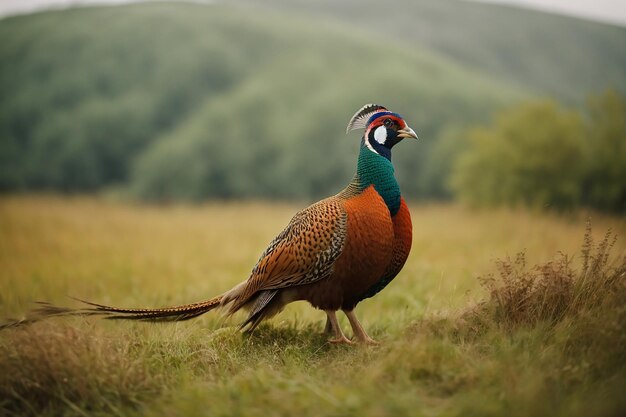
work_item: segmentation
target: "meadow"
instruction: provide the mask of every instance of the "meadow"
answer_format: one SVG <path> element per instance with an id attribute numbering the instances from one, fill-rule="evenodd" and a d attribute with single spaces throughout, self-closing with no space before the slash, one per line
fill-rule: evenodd
<path id="1" fill-rule="evenodd" d="M 626 231 L 624 174 L 625 158 L 626 28 L 509 7 L 453 0 L 398 0 L 386 11 L 374 0 L 317 1 L 239 0 L 227 2 L 153 2 L 115 7 L 81 7 L 0 19 L 0 256 L 0 416 L 619 416 L 626 415 Z M 300 208 L 343 187 L 353 174 L 359 136 L 342 136 L 351 113 L 373 101 L 401 113 L 422 139 L 393 150 L 398 180 L 411 207 L 414 229 L 412 254 L 399 277 L 381 293 L 358 306 L 356 312 L 369 334 L 382 343 L 376 346 L 334 346 L 322 333 L 325 315 L 304 303 L 296 303 L 249 335 L 238 332 L 243 315 L 225 318 L 215 311 L 191 321 L 165 324 L 113 321 L 87 317 L 58 317 L 19 326 L 1 325 L 29 318 L 37 300 L 77 308 L 75 297 L 113 306 L 153 308 L 207 300 L 247 278 L 260 254 Z M 469 208 L 458 203 L 423 203 L 456 199 L 478 206 L 520 204 L 519 208 Z"/>
<path id="2" fill-rule="evenodd" d="M 0 331 L 0 415 L 230 416 L 234 415 L 369 416 L 438 415 L 577 416 L 624 415 L 626 403 L 621 391 L 626 381 L 626 297 L 625 284 L 626 218 L 582 211 L 558 214 L 511 208 L 474 210 L 453 204 L 411 204 L 414 231 L 413 250 L 404 270 L 384 292 L 356 307 L 365 328 L 382 344 L 372 347 L 330 345 L 322 334 L 324 314 L 301 302 L 288 306 L 284 312 L 249 335 L 239 333 L 236 326 L 243 316 L 226 319 L 213 312 L 193 321 L 168 324 L 131 323 L 84 318 L 59 318 Z M 28 195 L 0 197 L 0 316 L 20 318 L 40 299 L 60 305 L 77 306 L 67 295 L 118 306 L 147 307 L 182 304 L 209 298 L 245 279 L 264 248 L 304 203 L 232 202 L 159 205 L 120 202 L 104 198 Z M 618 237 L 608 257 L 612 238 L 601 242 L 608 228 Z M 588 217 L 594 233 L 584 238 Z M 520 250 L 525 253 L 526 267 L 521 264 Z M 566 262 L 559 253 L 571 256 Z"/>

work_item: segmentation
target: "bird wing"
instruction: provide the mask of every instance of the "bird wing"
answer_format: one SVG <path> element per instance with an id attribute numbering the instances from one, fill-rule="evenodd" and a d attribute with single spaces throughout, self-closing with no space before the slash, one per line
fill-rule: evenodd
<path id="1" fill-rule="evenodd" d="M 345 243 L 347 227 L 347 213 L 339 201 L 331 198 L 319 202 L 297 213 L 292 219 L 286 228 L 273 240 L 258 261 L 246 283 L 241 299 L 244 300 L 261 290 L 277 289 L 312 283 L 330 275 L 335 261 L 342 251 Z"/>

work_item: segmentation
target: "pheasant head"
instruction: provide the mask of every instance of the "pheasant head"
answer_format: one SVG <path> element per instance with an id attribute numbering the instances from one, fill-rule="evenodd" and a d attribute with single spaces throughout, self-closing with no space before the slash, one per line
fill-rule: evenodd
<path id="1" fill-rule="evenodd" d="M 409 127 L 403 118 L 398 114 L 390 111 L 383 106 L 372 104 L 367 104 L 357 111 L 348 124 L 346 132 L 360 128 L 364 128 L 363 144 L 372 151 L 390 160 L 391 158 L 391 148 L 405 138 L 412 138 L 417 139 L 417 135 L 413 129 Z"/>

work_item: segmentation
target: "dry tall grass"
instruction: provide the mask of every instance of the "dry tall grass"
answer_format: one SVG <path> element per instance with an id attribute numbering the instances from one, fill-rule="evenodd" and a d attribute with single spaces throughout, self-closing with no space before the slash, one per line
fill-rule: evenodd
<path id="1" fill-rule="evenodd" d="M 625 240 L 593 233 L 585 226 L 586 212 L 567 217 L 516 210 L 470 211 L 454 205 L 413 206 L 414 232 L 413 252 L 403 272 L 383 293 L 357 307 L 365 326 L 384 344 L 373 349 L 330 347 L 321 333 L 324 315 L 304 304 L 292 306 L 249 338 L 238 333 L 233 325 L 212 314 L 191 322 L 161 325 L 97 321 L 87 318 L 54 319 L 29 326 L 0 332 L 0 415 L 156 415 L 214 416 L 243 415 L 362 416 L 469 415 L 558 416 L 623 415 L 626 405 L 620 390 L 626 384 L 624 260 Z M 245 278 L 261 251 L 297 209 L 296 205 L 259 203 L 161 207 L 119 204 L 91 198 L 66 199 L 34 196 L 0 198 L 0 310 L 2 317 L 23 315 L 37 299 L 66 305 L 68 294 L 111 304 L 145 307 L 191 302 L 215 295 Z M 611 228 L 620 236 L 626 235 L 626 219 L 593 214 L 594 233 Z M 525 255 L 499 261 L 490 278 L 494 259 L 524 249 Z M 577 253 L 582 236 L 586 236 L 581 257 L 556 255 Z"/>
<path id="2" fill-rule="evenodd" d="M 143 352 L 136 352 L 143 349 L 139 343 L 121 343 L 96 328 L 89 329 L 52 323 L 41 323 L 33 327 L 15 332 L 8 337 L 0 338 L 0 350 L 2 354 L 0 361 L 0 410 L 9 415 L 39 415 L 43 413 L 55 414 L 64 409 L 73 414 L 95 411 L 112 413 L 124 407 L 137 406 L 140 400 L 146 400 L 149 395 L 158 393 L 162 384 L 166 378 L 152 367 L 149 362 L 141 359 Z"/>
<path id="3" fill-rule="evenodd" d="M 559 322 L 566 316 L 573 316 L 624 299 L 626 287 L 626 256 L 622 255 L 616 259 L 610 259 L 611 251 L 618 238 L 609 230 L 598 244 L 594 247 L 591 223 L 587 222 L 580 258 L 581 265 L 579 270 L 573 267 L 573 258 L 560 252 L 556 259 L 548 262 L 528 267 L 525 252 L 519 252 L 513 261 L 510 257 L 496 261 L 498 275 L 491 274 L 480 280 L 489 293 L 489 299 L 481 305 L 479 309 L 492 311 L 495 321 L 509 328 L 521 325 L 533 325 L 540 321 Z"/>

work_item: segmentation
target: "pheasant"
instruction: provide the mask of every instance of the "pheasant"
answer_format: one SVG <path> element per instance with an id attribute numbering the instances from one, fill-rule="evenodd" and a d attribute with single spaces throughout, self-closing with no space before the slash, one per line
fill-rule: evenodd
<path id="1" fill-rule="evenodd" d="M 410 214 L 395 177 L 391 157 L 391 149 L 404 138 L 417 138 L 416 132 L 409 127 L 401 116 L 379 105 L 368 104 L 357 111 L 348 124 L 346 132 L 356 129 L 366 129 L 361 141 L 355 176 L 346 188 L 334 196 L 322 200 L 297 213 L 282 232 L 272 241 L 263 253 L 247 279 L 225 293 L 207 301 L 175 307 L 152 309 L 135 309 L 117 308 L 80 300 L 90 307 L 73 310 L 42 303 L 38 311 L 44 315 L 104 315 L 108 318 L 159 321 L 174 321 L 191 319 L 219 307 L 225 308 L 227 316 L 245 308 L 249 313 L 241 328 L 252 332 L 262 320 L 275 316 L 288 303 L 303 299 L 327 314 L 326 332 L 331 333 L 333 343 L 354 343 L 345 336 L 337 321 L 336 311 L 341 310 L 346 314 L 357 341 L 369 344 L 376 343 L 365 331 L 354 313 L 354 308 L 359 302 L 376 294 L 388 285 L 403 267 L 411 248 L 412 232 Z"/>

